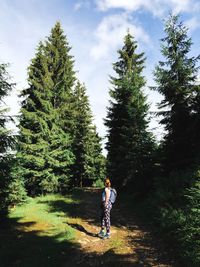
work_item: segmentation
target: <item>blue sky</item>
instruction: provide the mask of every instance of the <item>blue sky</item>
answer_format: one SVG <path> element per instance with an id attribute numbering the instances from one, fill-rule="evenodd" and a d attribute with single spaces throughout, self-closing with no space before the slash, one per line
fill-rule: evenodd
<path id="1" fill-rule="evenodd" d="M 84 0 L 0 0 L 0 62 L 9 62 L 10 66 L 9 71 L 16 85 L 15 89 L 11 96 L 6 100 L 7 105 L 11 107 L 10 114 L 17 114 L 19 110 L 19 100 L 17 96 L 21 90 L 27 86 L 27 68 L 31 60 L 34 56 L 38 42 L 48 36 L 56 21 L 60 21 L 70 44 L 72 47 L 71 53 L 75 59 L 75 70 L 80 81 L 85 83 L 89 97 L 94 117 L 94 121 L 101 136 L 105 137 L 106 131 L 103 120 L 106 116 L 106 106 L 108 106 L 109 97 L 108 93 L 110 85 L 109 82 L 109 75 L 113 74 L 112 65 L 117 59 L 117 51 L 122 45 L 124 36 L 128 28 L 131 33 L 138 42 L 139 51 L 144 51 L 147 57 L 146 64 L 146 68 L 144 72 L 147 82 L 146 87 L 143 89 L 148 96 L 148 101 L 151 105 L 151 110 L 156 110 L 156 103 L 162 98 L 155 92 L 150 91 L 148 87 L 154 84 L 152 73 L 157 62 L 161 59 L 160 50 L 160 38 L 164 37 L 163 28 L 163 21 L 169 13 L 169 11 L 181 13 L 181 18 L 189 29 L 189 35 L 193 40 L 191 55 L 200 55 L 200 17 L 198 16 L 200 11 L 200 0 Z M 151 122 L 150 127 L 154 129 L 154 133 L 159 137 L 162 131 L 154 117 Z"/>

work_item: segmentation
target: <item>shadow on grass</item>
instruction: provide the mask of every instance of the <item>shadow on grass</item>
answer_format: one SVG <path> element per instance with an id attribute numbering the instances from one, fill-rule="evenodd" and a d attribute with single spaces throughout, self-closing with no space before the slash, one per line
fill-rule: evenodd
<path id="1" fill-rule="evenodd" d="M 150 241 L 146 239 L 137 239 L 130 236 L 130 241 L 134 246 L 135 248 L 133 252 L 135 256 L 133 262 L 133 258 L 131 254 L 116 254 L 111 248 L 102 254 L 87 252 L 76 243 L 71 240 L 58 241 L 57 236 L 45 236 L 39 231 L 26 231 L 22 229 L 32 225 L 36 222 L 20 223 L 20 218 L 14 219 L 9 219 L 8 217 L 7 221 L 0 225 L 0 266 L 3 267 L 65 267 L 73 267 L 77 266 L 84 267 L 90 266 L 97 267 L 103 266 L 110 267 L 139 267 L 158 266 L 162 263 L 160 259 L 158 261 L 159 265 L 151 265 L 149 258 L 151 251 L 146 248 L 146 244 Z M 72 193 L 70 197 L 73 201 L 69 204 L 63 200 L 47 201 L 50 208 L 50 212 L 63 212 L 70 217 L 79 217 L 90 222 L 92 224 L 99 224 L 99 190 L 84 189 Z M 117 212 L 118 206 L 113 207 L 114 225 L 121 227 L 123 225 L 135 228 L 134 222 L 132 222 L 132 226 L 127 224 L 131 222 L 125 221 L 121 222 Z M 85 233 L 90 236 L 94 236 L 94 234 L 89 232 L 82 226 L 78 224 L 68 224 L 73 228 Z"/>
<path id="2" fill-rule="evenodd" d="M 0 242 L 0 267 L 42 267 L 46 266 L 51 267 L 73 267 L 78 266 L 82 267 L 91 266 L 98 267 L 102 266 L 111 267 L 126 267 L 147 266 L 142 264 L 138 261 L 134 263 L 129 261 L 130 255 L 116 255 L 113 250 L 108 250 L 103 254 L 87 253 L 82 250 L 79 245 L 69 241 L 57 242 L 56 237 L 40 236 L 38 231 L 25 232 L 19 229 L 33 224 L 36 222 L 20 223 L 15 219 L 8 219 L 6 225 L 1 225 Z"/>
<path id="3" fill-rule="evenodd" d="M 118 199 L 117 203 L 113 205 L 111 212 L 111 216 L 112 226 L 115 226 L 119 228 L 123 227 L 127 227 L 131 231 L 140 230 L 145 234 L 141 237 L 135 236 L 129 236 L 129 242 L 134 248 L 133 253 L 137 254 L 138 264 L 143 264 L 134 266 L 153 266 L 147 262 L 151 262 L 150 258 L 154 258 L 155 262 L 159 263 L 167 264 L 171 264 L 171 261 L 169 261 L 169 255 L 164 252 L 165 248 L 161 242 L 157 239 L 152 237 L 146 228 L 146 225 L 139 219 L 134 211 L 134 209 L 130 210 L 131 204 L 130 202 L 127 206 L 124 200 Z M 100 204 L 101 194 L 101 190 L 97 189 L 85 188 L 77 192 L 76 191 L 69 196 L 75 201 L 72 203 L 66 203 L 61 200 L 57 200 L 49 202 L 49 205 L 52 212 L 61 211 L 65 213 L 70 217 L 80 218 L 87 221 L 89 224 L 93 225 L 100 226 L 100 217 L 101 213 Z M 95 237 L 96 235 L 86 230 L 82 225 L 75 223 L 67 223 L 72 227 L 78 231 L 83 232 L 89 236 Z M 127 254 L 124 258 L 130 258 Z M 76 204 L 77 199 L 80 203 Z M 118 256 L 114 254 L 117 260 Z"/>
<path id="4" fill-rule="evenodd" d="M 56 200 L 58 199 L 53 200 L 41 201 L 43 203 L 47 203 L 49 207 L 50 212 L 63 212 L 65 213 L 67 217 L 78 218 L 80 218 L 89 221 L 93 224 L 100 225 L 100 217 L 101 213 L 100 206 L 100 202 L 99 195 L 100 193 L 98 189 L 93 189 L 93 190 L 85 188 L 86 189 L 77 189 L 70 193 L 72 194 L 66 196 L 73 200 L 69 203 L 64 200 Z"/>
<path id="5" fill-rule="evenodd" d="M 98 235 L 88 231 L 81 225 L 76 223 L 68 223 L 68 225 L 75 229 L 88 235 L 89 236 L 94 237 L 98 237 Z"/>
<path id="6" fill-rule="evenodd" d="M 7 219 L 6 223 L 0 225 L 1 229 L 0 236 L 0 267 L 10 267 L 14 266 L 18 267 L 32 267 L 49 266 L 47 267 L 56 266 L 62 266 L 63 263 L 72 261 L 73 254 L 77 254 L 80 249 L 78 245 L 74 244 L 69 241 L 64 241 L 60 242 L 56 240 L 57 236 L 52 237 L 46 236 L 40 236 L 40 231 L 30 231 L 28 232 L 21 229 L 35 224 L 35 222 L 21 223 L 18 222 L 19 219 Z"/>

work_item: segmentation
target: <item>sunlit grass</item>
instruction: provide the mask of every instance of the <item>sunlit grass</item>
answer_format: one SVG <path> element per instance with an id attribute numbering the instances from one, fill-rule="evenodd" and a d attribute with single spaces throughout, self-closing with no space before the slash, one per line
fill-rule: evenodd
<path id="1" fill-rule="evenodd" d="M 8 218 L 1 226 L 2 231 L 0 231 L 0 266 L 3 267 L 13 266 L 20 267 L 42 267 L 46 266 L 51 267 L 59 267 L 69 260 L 73 257 L 74 250 L 79 251 L 79 246 L 76 242 L 77 231 L 69 225 L 69 220 L 78 218 L 79 212 L 79 207 L 81 203 L 83 191 L 75 190 L 70 195 L 64 196 L 57 194 L 42 196 L 34 198 L 29 198 L 26 203 L 15 207 L 10 210 Z"/>
<path id="2" fill-rule="evenodd" d="M 110 248 L 111 248 L 116 252 L 120 251 L 121 253 L 121 249 L 125 247 L 124 244 L 123 238 L 122 240 L 121 237 L 117 236 L 116 237 L 112 237 L 109 242 Z"/>
<path id="3" fill-rule="evenodd" d="M 58 211 L 52 211 L 50 203 L 53 203 L 55 201 L 61 201 L 67 204 L 76 202 L 69 197 L 68 198 L 58 195 L 46 195 L 48 196 L 43 196 L 32 199 L 33 198 L 29 198 L 26 204 L 17 207 L 11 211 L 9 217 L 14 219 L 18 219 L 18 222 L 23 224 L 21 227 L 19 223 L 18 229 L 25 232 L 33 231 L 37 231 L 37 235 L 42 236 L 54 236 L 57 241 L 70 240 L 75 237 L 75 230 L 67 224 L 67 212 L 63 212 L 62 210 Z M 29 223 L 31 224 L 24 224 Z"/>

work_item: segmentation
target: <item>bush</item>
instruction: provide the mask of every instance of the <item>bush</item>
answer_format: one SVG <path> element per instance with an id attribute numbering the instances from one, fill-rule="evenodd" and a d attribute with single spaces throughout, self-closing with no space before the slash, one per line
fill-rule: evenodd
<path id="1" fill-rule="evenodd" d="M 25 189 L 24 182 L 20 175 L 21 175 L 20 168 L 14 165 L 11 170 L 10 176 L 9 180 L 10 180 L 6 189 L 6 205 L 9 206 L 15 206 L 15 205 L 23 203 L 26 199 L 27 197 L 27 193 Z M 16 165 L 16 162 L 15 163 Z"/>
<path id="2" fill-rule="evenodd" d="M 93 184 L 93 187 L 99 188 L 103 188 L 104 186 L 104 182 L 100 179 L 96 180 Z"/>
<path id="3" fill-rule="evenodd" d="M 157 229 L 167 242 L 173 250 L 177 259 L 181 266 L 191 266 L 193 267 L 200 266 L 200 172 L 196 171 L 192 177 L 196 176 L 196 182 L 189 188 L 182 191 L 182 194 L 179 193 L 179 206 L 177 203 L 173 203 L 172 199 L 177 199 L 177 196 L 172 196 L 171 192 L 167 191 L 166 188 L 161 189 L 157 188 L 156 193 L 151 196 L 151 201 L 147 202 L 152 204 L 150 209 L 153 221 L 157 228 Z M 185 173 L 183 178 L 192 174 L 190 173 Z M 179 176 L 177 174 L 175 179 Z M 178 177 L 181 179 L 181 176 Z M 172 197 L 170 200 L 170 196 Z"/>

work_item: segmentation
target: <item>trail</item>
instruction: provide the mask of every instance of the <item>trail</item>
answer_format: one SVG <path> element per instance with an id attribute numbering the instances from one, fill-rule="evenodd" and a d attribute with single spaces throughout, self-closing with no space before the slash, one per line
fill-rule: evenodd
<path id="1" fill-rule="evenodd" d="M 111 239 L 103 240 L 96 235 L 100 229 L 99 217 L 100 213 L 99 205 L 100 201 L 100 191 L 96 189 L 87 188 L 82 191 L 80 198 L 80 204 L 75 206 L 73 212 L 73 216 L 68 219 L 67 223 L 76 230 L 76 239 L 74 240 L 74 244 L 78 244 L 82 252 L 72 256 L 71 261 L 64 266 L 83 266 L 85 267 L 90 266 L 99 267 L 97 266 L 114 267 L 127 267 L 142 266 L 146 267 L 155 266 L 166 267 L 175 266 L 168 258 L 167 254 L 164 249 L 161 241 L 156 239 L 152 235 L 139 221 L 134 213 L 126 209 L 126 203 L 115 203 L 111 213 Z"/>

